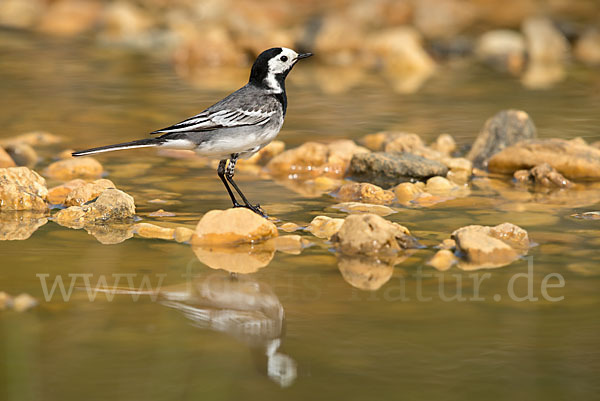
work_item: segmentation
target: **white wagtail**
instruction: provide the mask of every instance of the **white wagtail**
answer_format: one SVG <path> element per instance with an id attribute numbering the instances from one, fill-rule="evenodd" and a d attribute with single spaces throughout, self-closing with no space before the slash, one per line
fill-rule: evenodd
<path id="1" fill-rule="evenodd" d="M 163 134 L 158 137 L 99 147 L 73 153 L 73 157 L 111 151 L 147 147 L 158 147 L 193 150 L 199 155 L 220 160 L 217 172 L 228 192 L 234 207 L 245 207 L 265 217 L 259 205 L 251 205 L 233 179 L 237 158 L 248 158 L 270 143 L 278 134 L 282 126 L 286 112 L 287 102 L 285 86 L 285 79 L 298 60 L 309 57 L 311 53 L 300 54 L 288 48 L 271 48 L 261 53 L 253 64 L 248 84 L 196 115 L 169 127 L 152 132 L 151 134 Z M 238 203 L 228 183 L 232 185 L 241 198 L 243 204 Z"/>

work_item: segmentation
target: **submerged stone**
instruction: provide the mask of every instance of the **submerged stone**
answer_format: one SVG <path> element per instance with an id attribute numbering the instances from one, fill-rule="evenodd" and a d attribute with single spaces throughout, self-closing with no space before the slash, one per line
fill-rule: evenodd
<path id="1" fill-rule="evenodd" d="M 353 178 L 359 181 L 365 181 L 379 186 L 383 188 L 389 188 L 403 182 L 413 179 L 423 180 L 438 175 L 445 176 L 448 171 L 447 167 L 442 163 L 409 153 L 389 153 L 377 152 L 367 154 L 363 153 L 354 155 L 352 158 L 348 175 Z"/>
<path id="2" fill-rule="evenodd" d="M 543 163 L 529 170 L 519 170 L 514 173 L 514 177 L 517 182 L 528 184 L 533 184 L 548 187 L 570 188 L 574 185 L 555 169 L 547 163 Z"/>
<path id="3" fill-rule="evenodd" d="M 490 172 L 505 174 L 513 174 L 516 170 L 529 169 L 541 164 L 547 163 L 561 174 L 570 179 L 600 179 L 600 149 L 587 145 L 561 139 L 539 139 L 535 140 L 523 141 L 505 149 L 491 158 L 488 167 Z"/>

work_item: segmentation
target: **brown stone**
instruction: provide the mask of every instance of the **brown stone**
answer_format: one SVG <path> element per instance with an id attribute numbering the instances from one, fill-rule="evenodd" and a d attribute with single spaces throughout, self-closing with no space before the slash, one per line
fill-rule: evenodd
<path id="1" fill-rule="evenodd" d="M 81 158 L 77 158 L 61 160 L 53 163 L 49 165 L 46 171 L 46 175 L 50 178 L 56 179 L 64 181 L 72 180 L 76 178 L 89 178 L 87 179 L 99 178 L 103 172 L 103 166 L 96 160 L 89 157 L 83 157 Z"/>
<path id="2" fill-rule="evenodd" d="M 417 246 L 416 240 L 410 236 L 410 232 L 404 227 L 396 223 L 390 222 L 381 217 L 374 214 L 355 214 L 347 217 L 341 227 L 337 234 L 332 237 L 332 241 L 336 246 L 340 252 L 347 254 L 364 254 L 369 255 L 376 254 L 380 252 L 397 251 L 402 249 L 413 248 Z"/>
<path id="3" fill-rule="evenodd" d="M 81 179 L 74 179 L 63 184 L 49 189 L 47 199 L 51 204 L 64 204 L 67 195 L 77 188 L 86 185 L 86 181 Z"/>
<path id="4" fill-rule="evenodd" d="M 0 168 L 0 210 L 47 210 L 47 205 L 44 200 L 48 194 L 44 179 L 40 175 L 26 167 L 12 167 L 8 168 Z"/>
<path id="5" fill-rule="evenodd" d="M 0 168 L 15 167 L 16 165 L 15 161 L 14 161 L 8 153 L 1 147 L 0 148 Z"/>
<path id="6" fill-rule="evenodd" d="M 475 50 L 475 55 L 479 60 L 493 68 L 502 72 L 508 72 L 515 75 L 520 73 L 524 69 L 526 60 L 526 47 L 525 40 L 522 34 L 518 32 L 510 30 L 499 29 L 486 32 L 478 40 Z"/>
<path id="7" fill-rule="evenodd" d="M 395 196 L 393 192 L 389 190 L 385 190 L 375 185 L 367 183 L 358 183 L 354 182 L 343 185 L 337 192 L 336 195 L 340 200 L 347 201 L 355 201 L 382 205 L 385 204 L 389 204 L 393 203 Z"/>
<path id="8" fill-rule="evenodd" d="M 276 250 L 284 253 L 297 255 L 301 253 L 302 250 L 308 246 L 310 242 L 299 235 L 285 235 L 269 239 L 265 244 L 272 246 Z"/>
<path id="9" fill-rule="evenodd" d="M 291 222 L 288 222 L 283 224 L 278 228 L 286 232 L 292 232 L 296 231 L 300 229 L 300 226 L 296 224 Z"/>
<path id="10" fill-rule="evenodd" d="M 145 223 L 136 223 L 133 227 L 135 233 L 141 237 L 146 238 L 158 239 L 169 240 L 173 240 L 175 235 L 175 229 L 171 228 L 161 227 L 153 224 Z"/>
<path id="11" fill-rule="evenodd" d="M 368 152 L 368 150 L 356 145 L 353 141 L 347 140 L 339 140 L 328 144 L 322 144 L 314 142 L 308 142 L 297 148 L 288 150 L 276 156 L 267 164 L 266 168 L 270 174 L 280 177 L 284 176 L 289 178 L 302 179 L 316 178 L 322 176 L 333 178 L 340 178 L 344 176 L 353 154 Z"/>
<path id="12" fill-rule="evenodd" d="M 0 139 L 0 146 L 5 147 L 13 145 L 26 144 L 34 147 L 39 146 L 45 146 L 55 144 L 61 142 L 62 138 L 47 132 L 39 131 L 35 131 L 15 136 L 17 137 L 12 137 Z"/>
<path id="13" fill-rule="evenodd" d="M 535 138 L 536 134 L 535 126 L 527 113 L 523 111 L 513 110 L 504 110 L 487 120 L 482 130 L 475 141 L 467 157 L 473 164 L 476 168 L 484 168 L 488 165 L 488 161 L 493 155 L 514 144 L 523 140 Z"/>
<path id="14" fill-rule="evenodd" d="M 600 29 L 589 29 L 583 33 L 576 43 L 574 51 L 575 57 L 580 61 L 586 64 L 594 66 L 600 65 Z"/>
<path id="15" fill-rule="evenodd" d="M 543 163 L 543 164 L 536 166 L 530 170 L 519 170 L 514 173 L 514 178 L 519 182 L 527 184 L 534 184 L 546 187 L 550 187 L 569 188 L 573 186 L 573 184 L 547 163 Z"/>
<path id="16" fill-rule="evenodd" d="M 529 169 L 541 164 L 546 163 L 553 167 L 561 174 L 570 179 L 600 179 L 600 149 L 587 145 L 583 145 L 560 139 L 540 139 L 536 140 L 524 141 L 507 148 L 490 159 L 488 167 L 490 172 L 505 174 L 513 174 L 516 170 Z"/>
<path id="17" fill-rule="evenodd" d="M 18 144 L 13 144 L 6 146 L 5 150 L 15 162 L 19 166 L 25 166 L 30 168 L 34 167 L 38 160 L 38 156 L 36 151 L 29 145 L 25 143 Z"/>
<path id="18" fill-rule="evenodd" d="M 108 188 L 116 188 L 113 182 L 107 179 L 100 179 L 74 188 L 71 192 L 66 195 L 64 202 L 64 206 L 80 206 L 92 200 L 97 197 Z"/>
<path id="19" fill-rule="evenodd" d="M 377 204 L 373 204 L 357 202 L 344 202 L 331 206 L 332 209 L 336 209 L 348 213 L 371 213 L 376 214 L 380 216 L 387 216 L 396 213 L 395 210 L 387 206 Z"/>
<path id="20" fill-rule="evenodd" d="M 319 238 L 324 238 L 328 239 L 337 233 L 344 222 L 344 220 L 339 218 L 333 218 L 326 216 L 316 216 L 311 222 L 308 227 L 308 231 L 309 231 L 314 235 Z"/>
<path id="21" fill-rule="evenodd" d="M 242 243 L 250 243 L 263 241 L 278 235 L 277 227 L 270 221 L 245 208 L 233 208 L 225 210 L 212 210 L 205 214 L 199 222 L 196 228 L 195 233 L 192 239 L 192 243 L 196 245 L 232 245 Z"/>
<path id="22" fill-rule="evenodd" d="M 456 143 L 454 139 L 451 135 L 447 134 L 442 134 L 437 137 L 435 142 L 430 145 L 431 149 L 432 149 L 445 155 L 449 155 L 456 150 Z"/>
<path id="23" fill-rule="evenodd" d="M 186 227 L 176 227 L 174 233 L 176 242 L 180 243 L 185 242 L 190 242 L 194 234 L 194 230 L 190 229 Z"/>
<path id="24" fill-rule="evenodd" d="M 448 270 L 451 266 L 457 262 L 457 258 L 455 257 L 454 253 L 449 250 L 445 249 L 441 249 L 426 263 L 431 266 L 440 271 L 444 271 Z"/>
<path id="25" fill-rule="evenodd" d="M 100 194 L 94 202 L 80 206 L 72 206 L 57 213 L 54 218 L 58 224 L 73 228 L 81 228 L 90 224 L 108 223 L 116 221 L 128 220 L 134 217 L 135 213 L 135 206 L 133 197 L 120 190 L 114 189 L 107 189 Z"/>
<path id="26" fill-rule="evenodd" d="M 453 232 L 452 237 L 456 242 L 457 247 L 464 256 L 467 263 L 459 265 L 462 269 L 469 270 L 474 270 L 480 268 L 491 268 L 504 266 L 510 264 L 520 256 L 526 253 L 529 247 L 529 239 L 526 231 L 519 227 L 509 223 L 504 223 L 494 227 L 474 225 L 463 227 Z"/>

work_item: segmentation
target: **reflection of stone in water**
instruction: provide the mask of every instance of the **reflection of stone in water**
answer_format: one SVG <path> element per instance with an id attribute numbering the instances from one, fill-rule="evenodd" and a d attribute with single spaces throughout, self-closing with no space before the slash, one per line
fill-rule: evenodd
<path id="1" fill-rule="evenodd" d="M 132 237 L 133 235 L 133 226 L 130 224 L 117 224 L 105 225 L 92 224 L 84 226 L 84 228 L 89 234 L 93 236 L 101 243 L 107 245 L 120 243 Z"/>
<path id="2" fill-rule="evenodd" d="M 204 264 L 213 269 L 220 269 L 225 270 L 231 273 L 240 273 L 244 274 L 253 273 L 266 266 L 270 263 L 273 258 L 276 249 L 268 244 L 250 245 L 244 244 L 233 247 L 201 246 L 193 246 L 193 250 L 197 258 Z"/>
<path id="3" fill-rule="evenodd" d="M 395 264 L 400 262 L 400 260 L 389 261 L 380 259 L 372 256 L 352 256 L 340 255 L 338 258 L 338 267 L 345 281 L 354 287 L 359 289 L 372 291 L 377 290 L 383 286 L 392 277 Z"/>
<path id="4" fill-rule="evenodd" d="M 160 294 L 164 305 L 181 311 L 197 327 L 226 333 L 256 350 L 260 350 L 260 356 L 267 359 L 267 374 L 274 381 L 284 387 L 292 384 L 296 376 L 296 363 L 292 358 L 278 352 L 284 332 L 284 309 L 274 292 L 266 285 L 244 276 L 233 277 L 225 274 L 213 274 L 206 277 L 198 277 L 186 284 L 163 289 Z"/>
<path id="5" fill-rule="evenodd" d="M 48 220 L 43 212 L 32 212 L 24 211 L 22 212 L 4 212 L 0 213 L 0 240 L 23 240 L 27 239 L 40 227 L 47 223 Z"/>

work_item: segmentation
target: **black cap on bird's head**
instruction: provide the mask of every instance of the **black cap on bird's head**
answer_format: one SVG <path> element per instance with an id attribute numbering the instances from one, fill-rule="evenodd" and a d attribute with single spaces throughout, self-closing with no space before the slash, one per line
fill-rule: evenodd
<path id="1" fill-rule="evenodd" d="M 289 48 L 278 47 L 263 51 L 256 59 L 252 67 L 249 82 L 255 85 L 265 87 L 272 90 L 277 93 L 283 91 L 284 86 L 283 83 L 288 74 L 298 60 L 312 56 L 312 53 L 304 53 L 300 54 Z"/>

